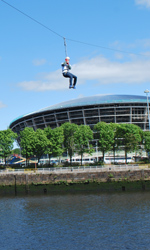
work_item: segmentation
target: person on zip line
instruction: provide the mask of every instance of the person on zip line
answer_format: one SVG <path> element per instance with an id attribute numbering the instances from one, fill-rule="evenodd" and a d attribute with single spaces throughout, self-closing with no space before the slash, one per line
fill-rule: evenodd
<path id="1" fill-rule="evenodd" d="M 78 77 L 69 72 L 70 69 L 71 71 L 71 65 L 69 63 L 70 58 L 68 57 L 66 57 L 65 60 L 65 62 L 61 64 L 62 68 L 62 73 L 65 78 L 70 78 L 69 83 L 70 83 L 69 85 L 70 90 L 71 88 L 76 89 L 77 78 Z M 73 86 L 72 84 L 73 81 Z"/>

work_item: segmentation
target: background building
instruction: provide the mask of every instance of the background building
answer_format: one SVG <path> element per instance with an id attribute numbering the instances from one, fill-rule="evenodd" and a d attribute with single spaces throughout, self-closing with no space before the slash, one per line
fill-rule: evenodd
<path id="1" fill-rule="evenodd" d="M 15 132 L 18 133 L 26 127 L 33 127 L 35 130 L 39 128 L 43 129 L 48 126 L 52 128 L 57 127 L 66 122 L 74 123 L 80 125 L 80 124 L 89 125 L 92 129 L 96 123 L 103 121 L 109 123 L 132 123 L 137 125 L 143 130 L 149 130 L 149 124 L 147 104 L 147 98 L 144 96 L 122 95 L 96 95 L 98 96 L 86 97 L 72 100 L 55 105 L 21 116 L 18 118 L 12 121 L 9 127 Z"/>

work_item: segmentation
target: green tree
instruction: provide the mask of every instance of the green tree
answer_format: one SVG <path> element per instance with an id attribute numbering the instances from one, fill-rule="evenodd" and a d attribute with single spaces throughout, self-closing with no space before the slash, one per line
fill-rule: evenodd
<path id="1" fill-rule="evenodd" d="M 53 139 L 54 141 L 53 131 L 51 127 L 48 127 L 44 129 L 44 132 L 48 140 L 46 152 L 48 154 L 49 158 L 49 166 L 50 164 L 50 160 L 52 156 L 53 150 Z"/>
<path id="2" fill-rule="evenodd" d="M 20 152 L 20 148 L 16 148 L 12 150 L 12 154 L 18 154 L 19 156 Z"/>
<path id="3" fill-rule="evenodd" d="M 149 158 L 150 158 L 150 154 L 149 156 L 150 150 L 150 131 L 144 131 L 143 136 L 143 143 L 145 150 L 147 153 Z"/>
<path id="4" fill-rule="evenodd" d="M 72 157 L 75 151 L 75 143 L 76 137 L 75 139 L 75 134 L 78 128 L 78 125 L 77 125 L 73 123 L 72 124 L 68 122 L 66 123 L 64 123 L 61 127 L 63 128 L 64 134 L 64 146 L 70 157 L 70 163 L 72 163 Z"/>
<path id="5" fill-rule="evenodd" d="M 112 145 L 114 142 L 114 132 L 111 125 L 104 122 L 101 122 L 97 123 L 94 127 L 95 134 L 95 138 L 98 139 L 98 143 L 101 153 L 102 151 L 103 156 L 103 160 L 104 162 L 105 153 L 111 149 Z"/>
<path id="6" fill-rule="evenodd" d="M 4 158 L 5 162 L 5 166 L 6 164 L 6 159 L 8 155 L 10 155 L 13 148 L 13 144 L 15 140 L 18 137 L 16 133 L 14 133 L 11 129 L 7 129 L 7 130 L 0 131 L 0 155 Z"/>
<path id="7" fill-rule="evenodd" d="M 21 151 L 22 157 L 23 155 L 26 159 L 26 165 L 28 165 L 28 159 L 32 156 L 34 155 L 34 151 L 35 143 L 34 145 L 35 137 L 35 133 L 34 129 L 30 127 L 26 127 L 23 131 L 20 132 L 20 141 Z"/>
<path id="8" fill-rule="evenodd" d="M 118 146 L 123 146 L 125 152 L 125 156 L 126 162 L 127 164 L 127 153 L 132 152 L 138 149 L 139 145 L 140 144 L 142 140 L 141 135 L 142 135 L 141 130 L 137 125 L 131 124 L 119 124 L 119 126 L 117 126 L 117 140 Z"/>
<path id="9" fill-rule="evenodd" d="M 33 151 L 33 155 L 37 157 L 38 161 L 38 164 L 41 157 L 44 153 L 46 153 L 47 148 L 48 144 L 48 140 L 44 131 L 45 130 L 39 129 L 38 128 L 35 132 L 34 139 Z"/>
<path id="10" fill-rule="evenodd" d="M 88 153 L 90 154 L 94 151 L 92 146 L 90 144 L 89 146 L 89 141 L 93 139 L 93 132 L 90 128 L 89 126 L 85 125 L 81 125 L 79 126 L 78 127 L 78 128 L 75 133 L 75 146 L 79 155 L 81 156 L 81 164 L 82 166 L 83 155 L 84 153 Z"/>
<path id="11" fill-rule="evenodd" d="M 50 159 L 52 155 L 57 157 L 58 156 L 62 155 L 62 154 L 64 150 L 64 148 L 62 146 L 64 139 L 64 132 L 62 127 L 58 127 L 54 129 L 52 129 L 49 127 L 48 127 L 44 129 L 44 131 L 48 140 L 48 144 L 47 147 L 46 152 L 49 156 L 49 165 L 50 163 Z"/>
<path id="12" fill-rule="evenodd" d="M 57 127 L 53 129 L 53 155 L 56 157 L 62 155 L 62 154 L 64 151 L 63 145 L 64 139 L 64 131 L 62 127 Z"/>
<path id="13" fill-rule="evenodd" d="M 110 123 L 110 125 L 114 133 L 114 137 L 112 143 L 112 147 L 113 153 L 114 161 L 115 163 L 116 151 L 118 150 L 117 137 L 117 130 L 118 124 L 116 123 Z"/>

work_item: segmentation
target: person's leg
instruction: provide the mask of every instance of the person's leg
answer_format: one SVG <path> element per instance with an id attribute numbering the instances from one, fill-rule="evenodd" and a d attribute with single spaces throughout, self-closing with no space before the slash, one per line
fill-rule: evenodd
<path id="1" fill-rule="evenodd" d="M 70 84 L 69 88 L 73 87 L 72 86 L 72 83 L 73 75 L 69 72 L 65 73 L 62 75 L 67 78 L 70 78 Z"/>
<path id="2" fill-rule="evenodd" d="M 73 87 L 76 86 L 77 80 L 77 76 L 73 75 L 74 80 Z"/>

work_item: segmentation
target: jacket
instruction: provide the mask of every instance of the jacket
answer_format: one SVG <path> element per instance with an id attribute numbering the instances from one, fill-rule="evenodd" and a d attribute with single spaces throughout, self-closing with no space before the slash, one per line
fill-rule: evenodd
<path id="1" fill-rule="evenodd" d="M 71 65 L 70 65 L 65 62 L 61 64 L 62 68 L 62 74 L 65 73 L 66 73 L 71 69 Z"/>

